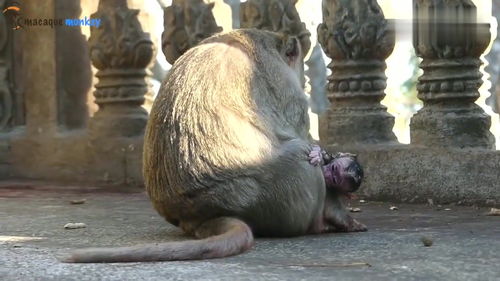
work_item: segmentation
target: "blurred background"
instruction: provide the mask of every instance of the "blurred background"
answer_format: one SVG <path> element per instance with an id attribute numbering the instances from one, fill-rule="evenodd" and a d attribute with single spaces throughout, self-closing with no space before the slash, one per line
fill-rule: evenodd
<path id="1" fill-rule="evenodd" d="M 377 0 L 382 8 L 387 19 L 397 19 L 397 40 L 393 53 L 387 60 L 387 67 L 386 74 L 388 78 L 387 82 L 386 97 L 382 103 L 395 118 L 394 132 L 401 143 L 410 143 L 410 138 L 409 124 L 411 116 L 421 108 L 422 104 L 417 97 L 416 86 L 417 78 L 421 75 L 421 71 L 418 67 L 419 58 L 416 57 L 412 43 L 412 31 L 411 27 L 412 11 L 412 0 Z M 478 9 L 478 18 L 483 22 L 490 22 L 492 38 L 490 45 L 482 58 L 484 63 L 482 69 L 484 82 L 480 90 L 481 97 L 475 102 L 493 117 L 491 131 L 497 139 L 497 148 L 500 147 L 500 120 L 498 114 L 498 91 L 491 85 L 495 85 L 499 75 L 499 69 L 497 59 L 500 63 L 500 42 L 496 40 L 498 27 L 497 23 L 499 0 L 473 0 Z M 130 8 L 140 9 L 139 17 L 144 30 L 150 33 L 152 39 L 157 47 L 161 46 L 161 34 L 163 30 L 163 8 L 171 5 L 172 0 L 127 0 Z M 321 0 L 298 0 L 296 6 L 302 20 L 306 25 L 311 34 L 312 47 L 316 46 L 317 42 L 316 28 L 322 20 Z M 204 2 L 214 2 L 215 6 L 213 12 L 218 25 L 227 31 L 239 26 L 239 18 L 238 9 L 233 7 L 241 1 L 235 0 L 208 0 Z M 162 78 L 170 67 L 163 53 L 157 48 L 156 60 L 152 68 L 154 74 L 151 80 L 153 88 L 153 94 L 157 94 Z M 81 16 L 90 15 L 97 10 L 98 0 L 81 0 Z M 311 113 L 311 132 L 314 138 L 318 138 L 317 128 L 318 118 L 316 114 Z M 91 115 L 97 110 L 97 106 L 93 101 L 93 96 L 90 92 L 88 104 Z M 151 106 L 154 96 L 150 96 L 144 106 L 147 110 Z M 87 38 L 90 34 L 90 28 L 84 26 L 81 31 Z M 331 60 L 323 54 L 323 59 L 326 66 Z M 306 83 L 306 92 L 310 92 L 310 85 Z M 487 64 L 489 59 L 492 65 Z M 309 56 L 314 48 L 311 48 Z M 94 75 L 97 70 L 93 69 Z M 326 98 L 322 99 L 326 102 Z"/>

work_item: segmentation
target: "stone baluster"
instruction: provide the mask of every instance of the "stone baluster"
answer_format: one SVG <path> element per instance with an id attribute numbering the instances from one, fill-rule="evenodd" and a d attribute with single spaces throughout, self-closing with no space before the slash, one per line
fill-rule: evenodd
<path id="1" fill-rule="evenodd" d="M 38 28 L 27 26 L 15 31 L 22 33 L 22 66 L 23 70 L 24 102 L 26 120 L 26 131 L 32 140 L 42 135 L 47 136 L 53 136 L 58 130 L 58 99 L 56 94 L 57 88 L 56 32 L 55 28 L 40 27 Z M 40 18 L 43 19 L 52 19 L 56 18 L 56 0 L 49 0 L 45 1 L 23 1 L 20 12 L 23 18 L 30 19 Z"/>
<path id="2" fill-rule="evenodd" d="M 218 26 L 213 15 L 212 10 L 215 3 L 206 3 L 202 0 L 173 0 L 172 5 L 164 9 L 164 31 L 162 35 L 162 49 L 169 63 L 172 64 L 183 54 L 189 49 L 197 44 L 204 39 L 223 30 Z"/>
<path id="3" fill-rule="evenodd" d="M 255 28 L 285 33 L 291 35 L 297 36 L 301 44 L 303 54 L 306 54 L 311 46 L 310 37 L 310 33 L 302 22 L 295 6 L 296 0 L 249 0 L 240 5 L 240 24 L 241 28 Z"/>
<path id="4" fill-rule="evenodd" d="M 394 119 L 380 102 L 385 96 L 386 80 L 385 72 L 386 66 L 385 59 L 391 54 L 395 44 L 395 34 L 394 25 L 386 20 L 381 9 L 375 0 L 353 0 L 349 1 L 329 0 L 323 0 L 323 23 L 318 26 L 318 40 L 321 44 L 325 53 L 333 60 L 328 66 L 332 72 L 328 79 L 328 98 L 332 105 L 327 114 L 327 127 L 320 127 L 320 138 L 323 143 L 329 145 L 342 145 L 376 143 L 388 143 L 397 142 L 392 130 L 394 123 Z"/>
<path id="5" fill-rule="evenodd" d="M 0 13 L 0 132 L 5 131 L 10 127 L 11 119 L 12 119 L 13 107 L 14 107 L 12 94 L 10 90 L 8 78 L 7 74 L 9 68 L 8 57 L 7 55 L 9 51 L 8 49 L 9 29 L 13 29 L 13 25 L 8 23 L 9 20 L 4 13 Z M 5 4 L 5 0 L 0 0 L 0 8 L 2 11 L 6 8 Z"/>
<path id="6" fill-rule="evenodd" d="M 490 80 L 493 86 L 490 88 L 491 96 L 487 100 L 487 104 L 489 104 L 495 112 L 500 113 L 500 1 L 492 1 L 492 9 L 493 15 L 497 21 L 497 36 L 492 46 L 490 53 L 486 57 L 488 62 L 488 66 L 486 70 L 490 75 Z"/>
<path id="7" fill-rule="evenodd" d="M 96 76 L 100 79 L 95 88 L 95 102 L 99 105 L 99 109 L 91 119 L 90 128 L 92 134 L 100 136 L 108 136 L 127 137 L 138 136 L 143 133 L 147 120 L 147 113 L 141 106 L 144 102 L 146 93 L 150 90 L 146 79 L 148 75 L 146 68 L 150 63 L 154 52 L 154 47 L 149 35 L 143 31 L 137 17 L 139 10 L 128 9 L 127 0 L 100 0 L 97 12 L 91 15 L 91 18 L 101 20 L 99 27 L 91 27 L 91 34 L 89 40 L 91 61 L 98 70 Z"/>
<path id="8" fill-rule="evenodd" d="M 465 148 L 474 147 L 490 149 L 494 147 L 494 137 L 489 131 L 491 121 L 489 116 L 474 102 L 479 96 L 478 88 L 482 83 L 482 75 L 479 70 L 481 63 L 480 58 L 490 41 L 489 24 L 478 24 L 476 8 L 472 1 L 452 0 L 414 0 L 414 46 L 418 56 L 423 59 L 419 66 L 425 71 L 419 79 L 417 87 L 419 99 L 424 102 L 424 107 L 411 119 L 411 140 L 412 144 L 434 147 L 444 147 Z"/>

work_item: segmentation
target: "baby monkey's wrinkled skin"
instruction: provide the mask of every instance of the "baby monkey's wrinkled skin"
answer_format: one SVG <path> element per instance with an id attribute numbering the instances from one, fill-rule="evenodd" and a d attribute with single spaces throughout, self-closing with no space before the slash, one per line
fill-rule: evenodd
<path id="1" fill-rule="evenodd" d="M 294 37 L 251 29 L 241 29 L 208 38 L 179 58 L 166 77 L 151 111 L 146 130 L 144 144 L 143 171 L 146 189 L 155 209 L 168 221 L 199 240 L 195 240 L 114 248 L 79 249 L 63 260 L 67 262 L 119 262 L 184 260 L 218 258 L 242 253 L 253 245 L 253 236 L 284 237 L 331 232 L 365 231 L 366 227 L 349 216 L 340 199 L 358 188 L 362 177 L 362 172 L 354 157 L 347 154 L 331 157 L 314 144 L 309 134 L 308 104 L 300 82 L 302 58 L 299 41 Z"/>
<path id="2" fill-rule="evenodd" d="M 345 195 L 346 197 L 351 198 L 353 192 L 357 191 L 361 185 L 364 174 L 362 167 L 357 161 L 357 157 L 355 154 L 345 153 L 337 153 L 336 155 L 332 155 L 321 149 L 318 145 L 314 146 L 309 154 L 311 164 L 315 166 L 321 164 L 325 181 L 326 188 L 337 192 L 341 195 Z"/>

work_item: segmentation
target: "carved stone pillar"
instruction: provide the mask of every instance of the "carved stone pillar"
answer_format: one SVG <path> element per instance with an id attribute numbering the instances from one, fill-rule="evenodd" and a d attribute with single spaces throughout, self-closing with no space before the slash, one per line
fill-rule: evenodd
<path id="1" fill-rule="evenodd" d="M 496 39 L 493 44 L 490 53 L 486 57 L 488 64 L 486 70 L 490 75 L 490 79 L 492 86 L 490 90 L 491 96 L 487 100 L 487 104 L 490 105 L 495 112 L 500 113 L 500 1 L 493 1 L 492 4 L 493 15 L 496 19 L 498 24 L 497 27 L 497 35 Z"/>
<path id="2" fill-rule="evenodd" d="M 89 112 L 87 104 L 92 85 L 92 74 L 90 58 L 88 55 L 89 49 L 88 43 L 79 26 L 75 26 L 70 28 L 56 28 L 56 57 L 58 112 L 58 123 L 61 128 L 70 129 L 79 129 L 87 127 L 89 116 Z M 88 14 L 82 14 L 81 0 L 56 0 L 56 18 L 74 19 L 90 15 Z M 68 42 L 71 42 L 71 48 L 68 48 Z"/>
<path id="3" fill-rule="evenodd" d="M 164 31 L 162 34 L 162 49 L 169 63 L 172 64 L 183 54 L 189 49 L 197 44 L 204 39 L 209 37 L 223 30 L 218 26 L 212 13 L 213 8 L 215 3 L 206 4 L 203 0 L 173 0 L 172 5 L 164 9 Z"/>
<path id="4" fill-rule="evenodd" d="M 301 22 L 300 17 L 295 7 L 296 0 L 249 0 L 246 2 L 241 4 L 240 9 L 240 24 L 241 28 L 254 28 L 267 30 L 284 33 L 297 36 L 301 44 L 303 54 L 306 54 L 311 46 L 310 37 L 310 32 L 306 29 L 305 24 Z"/>
<path id="5" fill-rule="evenodd" d="M 23 48 L 21 57 L 23 70 L 24 102 L 26 117 L 26 131 L 32 138 L 40 135 L 51 136 L 57 132 L 58 128 L 57 72 L 56 49 L 56 32 L 55 28 L 43 27 L 29 27 L 27 26 L 16 31 L 21 32 Z M 22 1 L 21 12 L 22 17 L 29 19 L 52 19 L 56 18 L 55 0 L 49 0 L 45 1 Z"/>
<path id="6" fill-rule="evenodd" d="M 101 20 L 100 27 L 91 27 L 91 35 L 89 39 L 91 61 L 98 70 L 96 75 L 99 79 L 94 93 L 95 97 L 95 102 L 99 105 L 99 109 L 93 117 L 90 124 L 91 132 L 100 136 L 117 136 L 130 137 L 142 134 L 147 121 L 147 113 L 141 106 L 144 102 L 144 97 L 149 88 L 146 78 L 148 74 L 146 68 L 151 61 L 154 51 L 153 44 L 148 34 L 144 33 L 137 18 L 139 10 L 128 9 L 127 0 L 100 0 L 97 13 L 91 14 L 91 18 Z"/>
<path id="7" fill-rule="evenodd" d="M 385 72 L 386 66 L 385 59 L 391 54 L 395 44 L 395 33 L 393 25 L 386 21 L 381 9 L 375 0 L 354 0 L 350 1 L 328 0 L 323 0 L 323 23 L 318 26 L 318 40 L 321 44 L 325 52 L 333 61 L 327 66 L 332 70 L 332 74 L 328 77 L 328 98 L 333 105 L 327 113 L 328 124 L 327 128 L 320 128 L 320 137 L 323 143 L 329 145 L 339 145 L 395 142 L 396 138 L 392 131 L 394 124 L 394 119 L 379 102 L 385 97 L 386 79 Z"/>
<path id="8" fill-rule="evenodd" d="M 5 13 L 0 13 L 0 132 L 5 131 L 10 127 L 10 121 L 12 117 L 13 109 L 14 106 L 13 101 L 12 94 L 9 87 L 9 83 L 7 75 L 9 68 L 7 58 L 8 48 L 8 44 L 9 34 L 11 26 L 7 24 L 8 20 L 4 14 Z M 0 0 L 0 8 L 2 11 L 6 8 L 5 5 L 5 0 Z"/>
<path id="9" fill-rule="evenodd" d="M 420 77 L 417 86 L 418 96 L 424 103 L 424 107 L 411 119 L 411 140 L 413 144 L 436 147 L 477 147 L 490 149 L 494 148 L 494 139 L 489 130 L 491 119 L 474 101 L 479 97 L 478 87 L 482 84 L 482 74 L 478 71 L 481 63 L 479 58 L 486 48 L 490 40 L 489 24 L 477 24 L 476 19 L 477 11 L 472 1 L 452 0 L 414 0 L 414 46 L 418 56 L 424 59 L 419 66 L 424 70 L 424 74 Z"/>

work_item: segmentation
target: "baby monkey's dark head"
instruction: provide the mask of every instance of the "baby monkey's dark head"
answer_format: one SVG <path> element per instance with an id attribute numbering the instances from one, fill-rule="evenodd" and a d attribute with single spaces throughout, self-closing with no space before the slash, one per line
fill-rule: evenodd
<path id="1" fill-rule="evenodd" d="M 357 160 L 356 155 L 347 153 L 338 153 L 334 158 L 328 168 L 330 176 L 330 180 L 327 188 L 332 188 L 342 194 L 349 195 L 349 194 L 358 190 L 362 182 L 364 174 L 361 166 Z"/>

